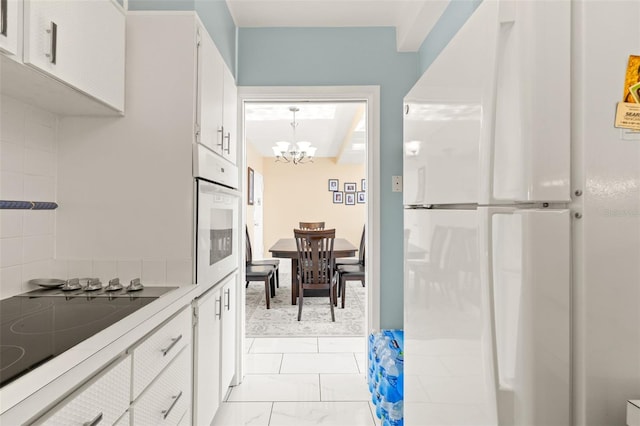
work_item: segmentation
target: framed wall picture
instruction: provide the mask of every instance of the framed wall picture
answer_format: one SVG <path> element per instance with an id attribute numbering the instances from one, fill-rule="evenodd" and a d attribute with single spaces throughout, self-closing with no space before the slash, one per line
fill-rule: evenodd
<path id="1" fill-rule="evenodd" d="M 329 179 L 328 182 L 328 190 L 333 192 L 338 191 L 339 187 L 339 180 L 337 179 Z"/>
<path id="2" fill-rule="evenodd" d="M 345 204 L 348 205 L 355 205 L 356 203 L 356 194 L 354 193 L 346 193 L 345 196 Z"/>
<path id="3" fill-rule="evenodd" d="M 361 191 L 357 192 L 357 203 L 366 203 L 366 192 L 364 191 Z"/>
<path id="4" fill-rule="evenodd" d="M 355 193 L 357 189 L 357 184 L 354 182 L 350 183 L 345 183 L 344 186 L 344 192 L 347 193 Z"/>
<path id="5" fill-rule="evenodd" d="M 333 194 L 333 203 L 336 204 L 342 204 L 343 202 L 343 192 L 339 191 L 334 191 Z"/>
<path id="6" fill-rule="evenodd" d="M 247 201 L 248 205 L 254 205 L 254 171 L 252 168 L 248 167 L 248 196 Z"/>
<path id="7" fill-rule="evenodd" d="M 366 191 L 366 179 L 361 179 L 361 191 Z"/>

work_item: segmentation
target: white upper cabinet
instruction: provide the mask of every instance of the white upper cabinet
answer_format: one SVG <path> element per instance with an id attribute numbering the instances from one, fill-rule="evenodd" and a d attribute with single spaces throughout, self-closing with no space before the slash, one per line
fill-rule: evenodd
<path id="1" fill-rule="evenodd" d="M 233 75 L 229 70 L 211 38 L 205 29 L 199 28 L 198 55 L 198 77 L 196 141 L 204 145 L 233 164 L 237 164 L 236 151 L 237 115 L 237 89 Z"/>
<path id="2" fill-rule="evenodd" d="M 112 0 L 68 0 L 64 1 L 24 0 L 24 62 L 72 86 L 78 90 L 120 111 L 124 111 L 125 19 L 124 10 Z"/>
<path id="3" fill-rule="evenodd" d="M 22 0 L 0 0 L 0 51 L 14 55 L 18 55 L 19 38 L 22 31 Z"/>
<path id="4" fill-rule="evenodd" d="M 204 29 L 198 29 L 198 76 L 197 109 L 196 140 L 218 154 L 222 156 L 223 136 L 223 102 L 223 72 L 224 62 L 209 34 Z"/>

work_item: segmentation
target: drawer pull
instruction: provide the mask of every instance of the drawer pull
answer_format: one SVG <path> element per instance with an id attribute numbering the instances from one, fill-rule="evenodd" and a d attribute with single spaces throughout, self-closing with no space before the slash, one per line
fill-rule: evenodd
<path id="1" fill-rule="evenodd" d="M 103 418 L 103 414 L 101 411 L 93 420 L 83 423 L 83 426 L 95 426 L 99 424 L 102 420 Z"/>
<path id="2" fill-rule="evenodd" d="M 181 396 L 183 392 L 181 390 L 178 395 L 174 396 L 172 396 L 173 400 L 170 406 L 167 410 L 163 410 L 162 412 L 163 416 L 163 419 L 166 419 L 174 407 Z"/>
<path id="3" fill-rule="evenodd" d="M 224 306 L 227 311 L 231 310 L 230 309 L 230 289 L 226 289 L 225 292 L 225 297 L 226 301 L 225 302 L 225 306 Z"/>
<path id="4" fill-rule="evenodd" d="M 165 349 L 161 349 L 162 353 L 163 351 L 163 356 L 166 356 L 171 349 L 181 340 L 182 336 L 182 334 L 181 333 L 178 337 L 170 339 L 172 340 L 172 341 L 170 345 Z"/>

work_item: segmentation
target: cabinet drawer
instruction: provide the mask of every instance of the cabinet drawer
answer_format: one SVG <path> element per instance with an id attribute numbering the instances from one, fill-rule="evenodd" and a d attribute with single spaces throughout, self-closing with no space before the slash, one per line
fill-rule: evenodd
<path id="1" fill-rule="evenodd" d="M 191 397 L 190 386 L 190 346 L 187 346 L 142 394 L 132 407 L 132 424 L 137 425 L 177 425 L 189 409 Z"/>
<path id="2" fill-rule="evenodd" d="M 133 349 L 133 391 L 132 400 L 135 400 L 140 394 L 151 382 L 169 363 L 180 351 L 183 348 L 191 342 L 192 325 L 191 313 L 190 309 L 184 309 L 183 311 L 156 330 L 138 346 Z"/>
<path id="3" fill-rule="evenodd" d="M 54 425 L 113 424 L 128 410 L 130 399 L 131 356 L 127 356 L 114 366 L 110 368 L 95 380 L 82 388 L 68 400 L 60 404 L 60 408 L 51 416 L 35 423 L 37 424 Z"/>

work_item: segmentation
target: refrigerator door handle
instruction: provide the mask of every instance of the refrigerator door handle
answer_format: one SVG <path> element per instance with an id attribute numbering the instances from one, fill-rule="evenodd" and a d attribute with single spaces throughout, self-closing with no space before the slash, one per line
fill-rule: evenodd
<path id="1" fill-rule="evenodd" d="M 498 357 L 499 347 L 497 328 L 494 280 L 493 231 L 493 216 L 499 214 L 513 214 L 514 209 L 507 207 L 479 207 L 478 211 L 479 215 L 479 240 L 481 257 L 480 268 L 480 275 L 481 287 L 486 295 L 486 300 L 489 307 L 491 328 L 489 332 L 490 337 L 490 350 L 493 369 L 492 374 L 496 393 L 495 397 L 498 421 L 498 425 L 513 424 L 513 386 L 501 382 L 500 377 L 502 376 Z"/>

